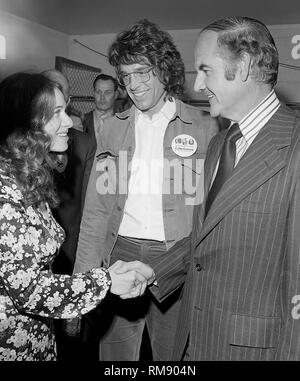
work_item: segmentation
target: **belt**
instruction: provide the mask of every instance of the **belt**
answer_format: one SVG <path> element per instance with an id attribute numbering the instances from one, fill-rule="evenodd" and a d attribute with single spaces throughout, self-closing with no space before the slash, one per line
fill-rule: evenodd
<path id="1" fill-rule="evenodd" d="M 145 243 L 149 242 L 150 243 L 165 244 L 165 241 L 161 241 L 149 239 L 138 238 L 125 236 L 118 235 L 118 239 L 119 238 L 136 243 Z"/>

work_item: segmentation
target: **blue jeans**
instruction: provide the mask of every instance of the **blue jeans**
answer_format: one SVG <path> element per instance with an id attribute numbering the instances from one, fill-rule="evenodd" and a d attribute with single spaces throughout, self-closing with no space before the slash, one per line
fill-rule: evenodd
<path id="1" fill-rule="evenodd" d="M 167 361 L 171 359 L 174 342 L 180 304 L 181 287 L 162 303 L 158 303 L 149 290 L 142 296 L 138 298 L 123 300 L 115 295 L 109 294 L 100 306 L 101 310 L 98 323 L 102 328 L 102 336 L 100 340 L 99 357 L 100 361 L 135 361 L 139 360 L 140 350 L 143 332 L 146 324 L 148 330 L 152 351 L 152 356 L 154 361 Z M 165 244 L 161 242 L 149 240 L 141 240 L 129 239 L 119 236 L 112 253 L 111 262 L 112 263 L 119 259 L 126 261 L 139 260 L 143 262 L 151 264 L 151 259 L 157 255 L 162 255 L 166 250 Z M 189 249 L 189 244 L 185 246 Z"/>

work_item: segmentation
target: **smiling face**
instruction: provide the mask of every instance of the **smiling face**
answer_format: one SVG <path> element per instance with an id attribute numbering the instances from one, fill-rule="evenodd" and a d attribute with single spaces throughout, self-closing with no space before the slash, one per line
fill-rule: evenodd
<path id="1" fill-rule="evenodd" d="M 120 74 L 130 74 L 130 81 L 126 88 L 128 94 L 137 108 L 141 111 L 149 115 L 150 117 L 159 111 L 163 107 L 164 103 L 164 97 L 166 93 L 163 85 L 160 81 L 158 77 L 154 74 L 152 69 L 149 73 L 149 80 L 144 82 L 140 80 L 138 75 L 132 74 L 130 73 L 138 73 L 142 70 L 147 69 L 151 65 L 135 63 L 128 65 L 120 65 Z"/>
<path id="2" fill-rule="evenodd" d="M 68 146 L 68 130 L 73 124 L 72 120 L 68 116 L 65 111 L 66 105 L 63 93 L 59 89 L 55 88 L 55 101 L 54 114 L 47 124 L 45 125 L 44 129 L 47 134 L 51 139 L 51 143 L 50 150 L 56 152 L 63 152 L 67 150 Z"/>
<path id="3" fill-rule="evenodd" d="M 228 63 L 223 56 L 217 42 L 218 34 L 213 31 L 206 31 L 201 33 L 198 39 L 195 50 L 195 67 L 197 71 L 197 75 L 194 86 L 194 90 L 198 92 L 202 91 L 208 98 L 210 105 L 210 113 L 212 117 L 216 117 L 221 116 L 233 120 L 240 120 L 240 110 L 243 110 L 242 103 L 245 99 L 247 84 L 241 80 L 238 63 L 236 72 L 232 74 L 228 80 Z"/>

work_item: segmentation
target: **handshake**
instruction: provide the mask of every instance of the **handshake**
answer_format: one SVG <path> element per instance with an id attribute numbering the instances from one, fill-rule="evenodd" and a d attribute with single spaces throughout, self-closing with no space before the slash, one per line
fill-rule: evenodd
<path id="1" fill-rule="evenodd" d="M 155 279 L 155 275 L 153 269 L 148 265 L 138 261 L 125 262 L 121 260 L 117 260 L 113 265 L 108 268 L 108 271 L 110 275 L 112 284 L 111 285 L 110 292 L 114 294 L 118 295 L 123 299 L 132 298 L 137 297 L 143 295 L 147 286 L 153 283 Z"/>

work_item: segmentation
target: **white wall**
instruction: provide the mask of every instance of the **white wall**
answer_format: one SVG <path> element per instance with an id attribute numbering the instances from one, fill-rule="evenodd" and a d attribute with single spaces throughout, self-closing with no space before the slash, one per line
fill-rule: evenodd
<path id="1" fill-rule="evenodd" d="M 69 48 L 69 58 L 84 63 L 101 68 L 104 73 L 110 74 L 114 74 L 114 70 L 109 64 L 105 58 L 85 48 L 74 42 L 74 38 L 97 51 L 107 55 L 108 48 L 115 36 L 114 34 L 103 34 L 101 35 L 83 35 L 71 36 Z M 280 56 L 280 62 L 300 67 L 300 24 L 298 25 L 290 25 L 270 26 L 269 28 L 275 40 Z M 300 102 L 300 70 L 293 70 L 280 67 L 277 90 L 281 99 L 287 102 Z M 187 72 L 194 71 L 194 46 L 198 34 L 198 30 L 181 30 L 179 31 L 170 31 L 185 63 L 185 69 Z M 191 73 L 186 73 L 186 87 L 190 98 L 195 99 L 206 99 L 200 94 L 196 94 L 193 90 L 193 85 L 195 74 Z M 292 38 L 299 35 L 298 43 L 296 42 L 292 43 Z M 294 48 L 294 59 L 291 53 Z"/>
<path id="2" fill-rule="evenodd" d="M 285 25 L 271 26 L 270 30 L 273 36 L 279 52 L 279 61 L 283 64 L 287 64 L 299 67 L 299 70 L 289 69 L 279 66 L 279 72 L 278 81 L 276 89 L 282 99 L 292 102 L 300 103 L 300 23 L 299 25 Z M 292 40 L 295 35 L 299 37 L 298 43 L 292 43 Z M 295 54 L 297 50 L 299 54 Z"/>
<path id="3" fill-rule="evenodd" d="M 83 47 L 74 41 L 75 38 L 95 50 L 107 55 L 108 49 L 116 34 L 83 35 L 70 36 L 0 10 L 0 34 L 6 38 L 7 52 L 7 60 L 0 60 L 0 78 L 19 70 L 43 70 L 54 67 L 55 56 L 61 56 L 99 68 L 105 73 L 114 75 L 114 70 L 109 64 L 106 58 Z M 277 45 L 280 56 L 280 62 L 300 67 L 300 24 L 296 25 L 282 25 L 269 27 Z M 280 66 L 277 89 L 282 99 L 289 102 L 300 102 L 300 70 L 292 70 Z M 198 30 L 180 30 L 178 31 L 170 31 L 185 63 L 186 72 L 194 72 L 194 45 L 197 38 Z M 193 92 L 194 73 L 186 73 L 186 83 L 189 97 L 193 99 L 206 99 L 200 95 Z"/>
<path id="4" fill-rule="evenodd" d="M 6 40 L 6 60 L 0 60 L 0 77 L 4 77 L 17 71 L 27 70 L 34 71 L 40 71 L 54 67 L 55 61 L 55 56 L 61 56 L 68 57 L 69 36 L 19 17 L 2 11 L 0 11 L 0 34 L 4 36 Z"/>
<path id="5" fill-rule="evenodd" d="M 82 46 L 73 40 L 77 40 L 82 43 L 102 54 L 107 55 L 108 53 L 108 49 L 115 37 L 115 34 L 101 34 L 97 35 L 75 35 L 70 37 L 69 46 L 69 59 L 76 61 L 99 68 L 101 68 L 103 73 L 115 76 L 114 68 L 108 63 L 108 61 L 106 58 Z"/>

